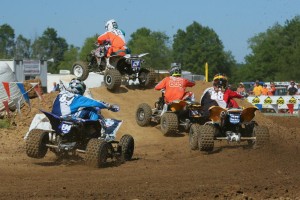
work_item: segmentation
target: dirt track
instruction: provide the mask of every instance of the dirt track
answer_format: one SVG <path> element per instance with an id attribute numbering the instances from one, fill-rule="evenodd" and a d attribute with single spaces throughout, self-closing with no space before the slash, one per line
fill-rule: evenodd
<path id="1" fill-rule="evenodd" d="M 9 129 L 1 129 L 0 138 L 0 199 L 152 199 L 300 199 L 300 158 L 299 154 L 300 128 L 300 119 L 293 117 L 280 118 L 276 117 L 266 117 L 258 113 L 255 119 L 261 124 L 269 126 L 271 137 L 271 144 L 261 149 L 248 149 L 242 144 L 238 146 L 229 146 L 225 143 L 216 143 L 214 153 L 206 154 L 190 150 L 187 135 L 183 134 L 176 137 L 164 137 L 158 127 L 139 127 L 135 122 L 135 109 L 139 103 L 144 102 L 152 105 L 161 93 L 157 91 L 122 87 L 117 94 L 110 93 L 103 87 L 91 89 L 94 98 L 121 105 L 121 111 L 117 113 L 103 112 L 106 117 L 112 117 L 125 120 L 119 131 L 119 137 L 126 133 L 133 135 L 136 143 L 133 160 L 119 166 L 113 165 L 100 169 L 92 169 L 84 165 L 81 159 L 75 159 L 68 161 L 56 161 L 54 156 L 50 151 L 44 159 L 37 160 L 27 157 L 25 153 L 23 137 L 29 126 L 34 114 L 38 112 L 38 108 L 49 110 L 55 94 L 44 95 L 46 102 L 39 103 L 38 99 L 33 99 L 33 108 L 29 115 L 27 105 L 22 109 L 22 116 L 16 116 L 16 126 Z M 193 90 L 199 100 L 200 92 L 210 85 L 199 81 Z M 242 104 L 249 105 L 248 103 L 238 101 Z"/>

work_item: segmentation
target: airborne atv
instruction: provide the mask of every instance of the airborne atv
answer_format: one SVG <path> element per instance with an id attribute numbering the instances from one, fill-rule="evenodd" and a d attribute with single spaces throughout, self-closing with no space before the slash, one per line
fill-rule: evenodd
<path id="1" fill-rule="evenodd" d="M 162 92 L 162 96 L 155 102 L 153 110 L 148 104 L 144 103 L 139 105 L 136 111 L 136 121 L 138 125 L 143 127 L 148 125 L 152 122 L 156 123 L 160 123 L 161 128 L 161 132 L 165 135 L 169 135 L 174 134 L 178 131 L 179 128 L 183 128 L 187 132 L 192 125 L 193 124 L 201 124 L 205 122 L 203 122 L 201 105 L 198 102 L 192 101 L 187 98 L 183 100 L 177 100 L 165 105 L 164 96 L 164 92 Z"/>
<path id="2" fill-rule="evenodd" d="M 255 115 L 255 111 L 258 110 L 256 107 L 249 107 L 244 109 L 240 108 L 231 108 L 225 109 L 218 106 L 213 106 L 209 109 L 210 115 L 209 117 L 211 121 L 207 122 L 203 125 L 196 124 L 192 126 L 190 130 L 189 137 L 190 148 L 193 150 L 199 149 L 201 151 L 212 151 L 214 147 L 214 140 L 225 140 L 229 143 L 239 143 L 246 140 L 249 146 L 255 148 L 263 145 L 269 141 L 269 132 L 267 126 L 259 126 L 253 119 Z"/>
<path id="3" fill-rule="evenodd" d="M 57 157 L 65 157 L 69 155 L 74 155 L 77 153 L 84 153 L 85 155 L 84 159 L 86 164 L 93 167 L 104 167 L 108 159 L 116 159 L 119 161 L 131 160 L 134 150 L 134 140 L 132 136 L 127 134 L 122 136 L 119 142 L 115 140 L 115 135 L 105 135 L 101 130 L 101 126 L 99 120 L 76 119 L 70 118 L 64 118 L 57 116 L 50 112 L 42 111 L 45 115 L 37 114 L 30 127 L 30 131 L 25 135 L 26 145 L 26 153 L 29 157 L 36 158 L 43 158 L 46 154 L 48 149 L 57 155 Z"/>
<path id="4" fill-rule="evenodd" d="M 86 60 L 88 62 L 77 62 L 73 64 L 72 71 L 74 75 L 82 80 L 86 80 L 88 78 L 89 72 L 99 73 L 104 75 L 104 83 L 108 90 L 112 91 L 117 89 L 121 86 L 122 82 L 131 80 L 135 81 L 138 80 L 140 85 L 144 87 L 151 87 L 155 82 L 155 77 L 154 70 L 150 68 L 144 68 L 140 66 L 144 63 L 143 57 L 149 53 L 145 53 L 136 55 L 126 54 L 125 56 L 121 56 L 112 54 L 109 60 L 109 66 L 107 66 L 106 58 L 103 56 L 106 55 L 107 44 L 104 45 L 100 45 L 97 49 L 91 51 L 91 53 L 87 55 Z M 100 57 L 95 56 L 100 54 Z"/>

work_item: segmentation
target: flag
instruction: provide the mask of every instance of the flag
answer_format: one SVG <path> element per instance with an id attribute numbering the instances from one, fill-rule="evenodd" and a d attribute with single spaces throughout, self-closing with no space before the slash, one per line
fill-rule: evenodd
<path id="1" fill-rule="evenodd" d="M 262 104 L 255 104 L 255 105 L 261 112 L 262 108 Z"/>
<path id="2" fill-rule="evenodd" d="M 39 85 L 40 84 L 36 84 L 34 87 L 34 89 L 36 93 L 40 100 L 44 100 L 42 95 L 41 92 Z"/>
<path id="3" fill-rule="evenodd" d="M 287 104 L 287 106 L 289 110 L 289 111 L 292 115 L 294 112 L 294 104 Z"/>
<path id="4" fill-rule="evenodd" d="M 8 115 L 10 114 L 10 108 L 9 110 L 8 100 L 6 100 L 2 101 L 2 102 L 5 108 Z"/>
<path id="5" fill-rule="evenodd" d="M 21 109 L 20 111 L 21 104 L 21 100 L 22 99 L 14 98 L 12 99 L 14 103 L 19 114 L 21 114 Z"/>
<path id="6" fill-rule="evenodd" d="M 28 104 L 30 107 L 30 100 L 28 94 L 28 92 L 26 92 L 24 87 L 23 83 L 17 83 L 17 85 L 19 88 L 25 100 Z"/>
<path id="7" fill-rule="evenodd" d="M 278 104 L 271 104 L 272 108 L 274 109 L 277 114 L 278 112 Z"/>
<path id="8" fill-rule="evenodd" d="M 9 100 L 10 98 L 10 92 L 9 83 L 7 82 L 2 82 L 3 85 L 8 97 Z"/>

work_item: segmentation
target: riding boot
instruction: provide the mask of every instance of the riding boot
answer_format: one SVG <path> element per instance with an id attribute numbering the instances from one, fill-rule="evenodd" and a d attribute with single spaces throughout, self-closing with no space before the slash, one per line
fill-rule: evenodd
<path id="1" fill-rule="evenodd" d="M 106 64 L 107 68 L 111 69 L 115 69 L 114 68 L 111 64 L 110 66 L 110 60 L 109 62 L 110 58 L 109 56 L 107 59 L 106 57 Z"/>

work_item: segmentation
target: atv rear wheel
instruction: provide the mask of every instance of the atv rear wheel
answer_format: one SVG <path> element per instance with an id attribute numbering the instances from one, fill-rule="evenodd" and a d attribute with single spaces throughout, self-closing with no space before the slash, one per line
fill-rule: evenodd
<path id="1" fill-rule="evenodd" d="M 108 144 L 106 141 L 97 139 L 95 138 L 91 138 L 93 139 L 90 139 L 87 145 L 86 150 L 85 161 L 86 165 L 93 167 L 99 168 L 100 167 L 104 167 L 106 163 L 108 156 Z"/>
<path id="2" fill-rule="evenodd" d="M 155 74 L 153 69 L 151 68 L 141 68 L 140 72 L 139 70 L 138 78 L 140 85 L 145 87 L 148 88 L 152 87 L 155 83 Z"/>
<path id="3" fill-rule="evenodd" d="M 45 144 L 49 143 L 49 137 L 48 132 L 44 131 L 46 130 L 36 129 L 32 129 L 29 134 L 27 139 L 26 140 L 26 153 L 29 157 L 36 158 L 42 158 L 46 155 L 48 148 Z"/>
<path id="4" fill-rule="evenodd" d="M 269 137 L 270 137 L 268 128 L 265 126 L 255 126 L 253 130 L 252 137 L 254 137 L 257 139 L 253 140 L 248 140 L 248 143 L 250 147 L 256 148 L 261 146 L 265 144 L 269 141 Z"/>
<path id="5" fill-rule="evenodd" d="M 206 151 L 208 152 L 213 150 L 214 146 L 214 136 L 216 129 L 214 126 L 210 125 L 203 125 L 199 127 L 200 129 L 198 135 L 198 147 L 200 151 Z"/>
<path id="6" fill-rule="evenodd" d="M 134 140 L 132 136 L 128 134 L 122 136 L 118 144 L 118 152 L 122 153 L 121 154 L 121 157 L 126 161 L 131 160 L 132 157 L 134 152 Z"/>
<path id="7" fill-rule="evenodd" d="M 143 103 L 139 105 L 136 111 L 136 121 L 138 125 L 143 127 L 144 126 L 150 125 L 149 124 L 151 120 L 152 112 L 152 111 L 151 107 L 147 104 L 145 103 Z"/>
<path id="8" fill-rule="evenodd" d="M 107 89 L 112 91 L 118 89 L 121 85 L 121 79 L 122 79 L 121 75 L 119 71 L 115 69 L 109 69 L 108 71 L 107 69 L 104 75 L 104 83 L 107 88 Z"/>
<path id="9" fill-rule="evenodd" d="M 72 73 L 78 78 L 83 81 L 87 79 L 89 75 L 89 69 L 86 63 L 80 61 L 75 63 L 74 62 L 72 69 Z"/>
<path id="10" fill-rule="evenodd" d="M 198 134 L 200 131 L 200 125 L 198 124 L 192 124 L 190 128 L 189 135 L 189 142 L 191 150 L 197 150 L 198 148 Z"/>
<path id="11" fill-rule="evenodd" d="M 178 119 L 176 114 L 175 113 L 167 112 L 169 113 L 164 113 L 161 118 L 161 130 L 164 135 L 172 134 L 177 132 L 178 126 Z"/>

